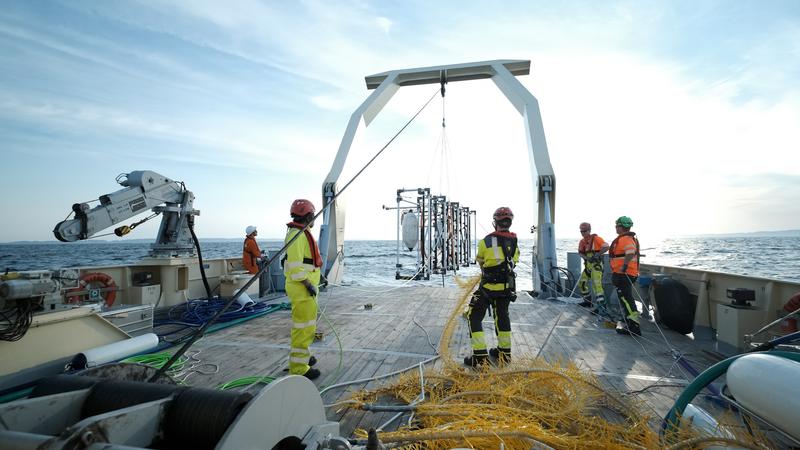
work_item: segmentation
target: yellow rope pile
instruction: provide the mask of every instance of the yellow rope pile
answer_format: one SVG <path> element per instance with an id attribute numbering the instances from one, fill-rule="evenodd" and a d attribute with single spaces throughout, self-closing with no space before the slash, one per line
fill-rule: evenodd
<path id="1" fill-rule="evenodd" d="M 635 409 L 622 400 L 604 393 L 596 381 L 573 366 L 548 365 L 544 362 L 528 360 L 498 370 L 490 368 L 475 372 L 447 367 L 439 372 L 427 371 L 424 376 L 426 399 L 416 407 L 415 429 L 405 428 L 395 432 L 381 433 L 379 437 L 383 443 L 399 442 L 410 443 L 405 448 L 449 449 L 465 445 L 474 448 L 498 448 L 501 442 L 506 449 L 555 448 L 653 448 L 658 441 L 657 435 L 648 428 L 647 418 L 638 414 Z M 401 377 L 392 385 L 370 392 L 359 392 L 352 398 L 360 405 L 378 402 L 385 404 L 388 396 L 407 404 L 417 401 L 421 391 L 419 374 L 412 372 Z M 619 419 L 619 423 L 612 423 L 604 419 L 601 414 Z"/>
<path id="2" fill-rule="evenodd" d="M 516 358 L 512 364 L 504 367 L 485 367 L 480 370 L 470 370 L 456 363 L 450 356 L 448 348 L 457 320 L 478 280 L 474 278 L 461 283 L 463 292 L 444 329 L 440 342 L 443 367 L 439 370 L 413 371 L 401 376 L 391 384 L 372 391 L 358 391 L 346 407 L 373 410 L 372 405 L 412 405 L 414 417 L 411 426 L 402 426 L 396 431 L 379 433 L 379 441 L 406 449 L 450 449 L 462 447 L 489 449 L 573 448 L 602 449 L 661 448 L 666 446 L 648 424 L 649 417 L 641 413 L 638 405 L 607 392 L 591 374 L 580 370 L 572 364 L 548 363 L 541 359 Z M 678 448 L 701 448 L 715 441 L 686 428 L 671 436 L 669 443 L 677 443 Z M 364 430 L 357 430 L 356 434 L 362 437 L 368 436 Z"/>

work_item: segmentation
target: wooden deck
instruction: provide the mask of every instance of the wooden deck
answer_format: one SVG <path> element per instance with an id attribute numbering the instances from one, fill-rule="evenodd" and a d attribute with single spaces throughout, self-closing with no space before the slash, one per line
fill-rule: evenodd
<path id="1" fill-rule="evenodd" d="M 625 393 L 647 388 L 644 392 L 631 394 L 642 401 L 653 417 L 652 425 L 656 426 L 691 377 L 675 361 L 671 348 L 681 352 L 699 372 L 718 360 L 707 348 L 687 337 L 663 328 L 665 339 L 652 322 L 643 321 L 641 339 L 618 335 L 613 329 L 603 327 L 601 322 L 586 310 L 572 303 L 534 299 L 523 293 L 510 308 L 512 327 L 512 355 L 541 356 L 549 361 L 571 360 L 581 368 L 593 371 L 607 387 Z M 415 365 L 433 356 L 445 323 L 458 299 L 459 291 L 454 288 L 430 287 L 406 287 L 386 292 L 387 288 L 332 287 L 320 294 L 320 307 L 334 328 L 323 317 L 318 320 L 318 328 L 325 336 L 311 347 L 323 375 L 314 382 L 322 388 L 340 382 L 377 376 Z M 237 378 L 256 375 L 278 377 L 287 373 L 291 321 L 289 311 L 280 311 L 209 335 L 194 345 L 192 351 L 200 350 L 199 360 L 220 366 L 215 374 L 191 374 L 187 381 L 193 386 L 214 387 Z M 376 427 L 392 415 L 350 411 L 338 413 L 331 407 L 327 412 L 329 420 L 340 421 L 342 436 L 350 436 L 354 429 Z M 466 322 L 460 318 L 450 346 L 451 355 L 460 359 L 471 353 Z M 323 402 L 329 404 L 348 398 L 353 391 L 378 386 L 384 381 L 371 382 L 333 389 L 323 394 Z M 491 318 L 487 317 L 484 327 L 487 331 L 487 345 L 494 345 Z M 340 353 L 334 327 L 342 344 L 342 367 L 338 372 Z"/>

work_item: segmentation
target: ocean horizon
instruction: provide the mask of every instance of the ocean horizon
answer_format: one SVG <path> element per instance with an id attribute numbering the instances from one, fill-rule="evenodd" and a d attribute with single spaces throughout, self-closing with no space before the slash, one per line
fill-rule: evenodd
<path id="1" fill-rule="evenodd" d="M 640 238 L 642 263 L 656 264 L 800 282 L 800 229 L 797 235 L 788 236 L 767 236 L 749 235 L 745 237 L 683 237 L 659 239 Z M 0 243 L 0 271 L 48 270 L 62 268 L 133 264 L 147 256 L 152 240 L 102 241 L 94 240 L 66 243 L 56 241 Z M 397 253 L 397 240 L 346 240 L 344 244 L 345 273 L 342 283 L 360 285 L 395 285 L 400 282 L 395 279 L 395 264 L 402 264 L 401 274 L 412 275 L 415 271 L 416 251 L 410 252 L 401 247 Z M 241 257 L 243 239 L 237 238 L 200 239 L 203 259 L 232 258 Z M 518 269 L 518 285 L 520 289 L 532 289 L 532 264 L 534 239 L 520 238 L 520 263 Z M 564 268 L 567 264 L 567 253 L 576 251 L 579 238 L 556 239 L 558 265 Z M 258 239 L 261 250 L 277 251 L 282 247 L 283 239 Z M 461 269 L 458 274 L 467 276 L 477 272 L 477 266 L 472 264 Z"/>

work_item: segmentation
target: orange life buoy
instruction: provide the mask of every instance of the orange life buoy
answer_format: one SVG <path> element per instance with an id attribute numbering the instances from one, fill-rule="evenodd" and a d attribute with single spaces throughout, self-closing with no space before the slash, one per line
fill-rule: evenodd
<path id="1" fill-rule="evenodd" d="M 92 283 L 100 283 L 106 292 L 105 302 L 106 306 L 110 306 L 113 304 L 116 297 L 116 293 L 117 285 L 112 277 L 104 273 L 96 272 L 88 273 L 81 276 L 77 287 L 69 290 L 66 294 L 66 301 L 69 303 L 75 303 L 82 300 L 82 296 L 87 294 L 85 292 L 79 294 L 78 292 L 86 291 L 88 286 Z"/>
<path id="2" fill-rule="evenodd" d="M 793 333 L 798 331 L 798 319 L 794 317 L 784 319 L 781 323 L 781 331 L 785 334 Z M 790 298 L 790 299 L 783 307 L 783 313 L 787 314 L 787 315 L 797 310 L 800 306 L 800 292 Z"/>

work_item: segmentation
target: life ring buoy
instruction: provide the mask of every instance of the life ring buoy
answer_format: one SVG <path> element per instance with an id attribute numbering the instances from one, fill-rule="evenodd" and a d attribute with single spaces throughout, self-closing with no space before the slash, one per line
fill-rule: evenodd
<path id="1" fill-rule="evenodd" d="M 781 323 L 781 329 L 782 333 L 787 334 L 799 331 L 798 330 L 798 319 L 795 317 L 785 318 Z M 790 299 L 782 308 L 783 313 L 787 315 L 797 310 L 800 306 L 800 293 L 798 293 L 793 296 Z"/>
<path id="2" fill-rule="evenodd" d="M 107 274 L 99 272 L 93 272 L 82 275 L 79 280 L 78 286 L 67 291 L 65 300 L 69 303 L 76 303 L 81 301 L 86 294 L 87 287 L 92 283 L 98 283 L 102 285 L 101 289 L 107 293 L 104 299 L 106 306 L 111 306 L 115 300 L 117 292 L 116 293 L 117 286 L 113 278 Z"/>

